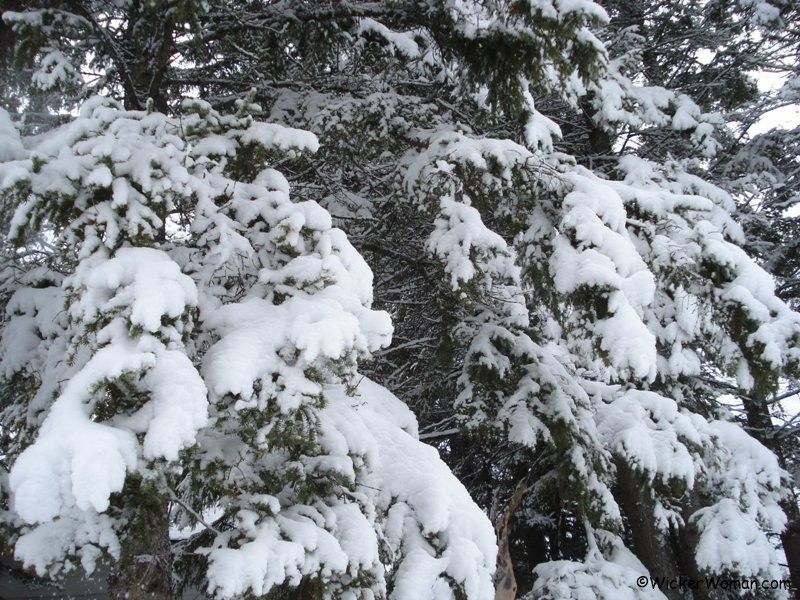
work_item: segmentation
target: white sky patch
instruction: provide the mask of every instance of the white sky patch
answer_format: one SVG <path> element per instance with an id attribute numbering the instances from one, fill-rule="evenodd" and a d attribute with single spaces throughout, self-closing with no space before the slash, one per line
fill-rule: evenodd
<path id="1" fill-rule="evenodd" d="M 800 105 L 795 104 L 788 106 L 782 107 L 764 114 L 761 119 L 748 129 L 748 133 L 752 136 L 764 133 L 775 128 L 779 128 L 790 129 L 800 125 Z M 774 92 L 780 89 L 786 81 L 789 73 L 753 72 L 748 74 L 756 79 L 758 86 L 761 91 Z"/>
<path id="2" fill-rule="evenodd" d="M 793 218 L 800 217 L 800 203 L 796 203 L 791 206 L 783 212 L 782 216 L 785 218 Z"/>
<path id="3" fill-rule="evenodd" d="M 702 48 L 697 51 L 696 55 L 696 59 L 700 64 L 705 65 L 711 63 L 713 59 L 716 55 L 716 53 L 708 49 Z"/>
<path id="4" fill-rule="evenodd" d="M 788 422 L 797 422 L 800 418 L 800 391 L 782 400 L 778 404 L 780 416 L 772 416 L 773 425 L 780 427 L 784 425 Z M 725 408 L 736 414 L 743 414 L 743 404 L 740 398 L 731 394 L 724 394 L 717 397 L 717 401 Z M 789 383 L 784 381 L 780 386 L 776 395 L 779 396 L 784 394 L 793 389 Z"/>

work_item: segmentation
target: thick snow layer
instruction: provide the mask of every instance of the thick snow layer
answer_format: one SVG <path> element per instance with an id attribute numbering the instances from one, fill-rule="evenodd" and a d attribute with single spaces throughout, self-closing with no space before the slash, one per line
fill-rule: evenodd
<path id="1" fill-rule="evenodd" d="M 115 533 L 113 519 L 106 514 L 99 514 L 92 510 L 85 511 L 75 508 L 63 511 L 58 520 L 45 522 L 25 531 L 17 541 L 14 551 L 15 558 L 27 566 L 33 567 L 39 576 L 54 574 L 51 565 L 57 564 L 65 554 L 76 553 L 84 570 L 90 575 L 95 569 L 97 561 L 101 556 L 102 552 L 106 552 L 114 558 L 119 558 L 120 549 L 119 541 Z"/>
<path id="2" fill-rule="evenodd" d="M 229 393 L 240 397 L 244 403 L 254 401 L 254 383 L 277 375 L 276 385 L 281 389 L 280 408 L 287 411 L 298 408 L 304 396 L 313 396 L 319 393 L 319 386 L 306 379 L 302 373 L 317 361 L 342 359 L 351 353 L 366 354 L 387 344 L 391 334 L 391 325 L 387 314 L 363 309 L 359 315 L 345 310 L 334 285 L 311 297 L 298 295 L 277 306 L 265 300 L 255 299 L 222 307 L 207 315 L 205 325 L 220 334 L 220 339 L 208 352 L 204 360 L 203 374 L 211 390 L 219 397 Z M 281 356 L 297 352 L 297 360 L 289 365 Z"/>
<path id="3" fill-rule="evenodd" d="M 389 44 L 393 51 L 398 52 L 407 58 L 414 59 L 421 56 L 421 50 L 414 38 L 414 32 L 394 32 L 384 25 L 370 18 L 360 18 L 358 24 L 357 34 L 363 35 L 366 33 L 370 33 L 383 39 Z"/>
<path id="4" fill-rule="evenodd" d="M 290 128 L 271 123 L 254 123 L 241 134 L 240 141 L 245 144 L 256 143 L 267 148 L 276 148 L 283 151 L 293 150 L 315 152 L 319 149 L 319 143 L 315 135 L 308 131 Z"/>
<path id="5" fill-rule="evenodd" d="M 623 200 L 615 190 L 595 177 L 575 174 L 566 174 L 573 188 L 563 200 L 564 212 L 560 225 L 564 233 L 556 239 L 555 250 L 550 260 L 550 269 L 559 292 L 570 294 L 585 288 L 594 289 L 596 294 L 605 296 L 609 315 L 596 321 L 593 328 L 600 341 L 600 346 L 607 354 L 609 363 L 621 374 L 629 373 L 638 378 L 654 380 L 657 369 L 656 339 L 643 320 L 644 310 L 653 302 L 655 291 L 655 279 L 637 250 L 626 227 L 627 213 Z"/>
<path id="6" fill-rule="evenodd" d="M 111 495 L 122 490 L 127 472 L 138 470 L 140 460 L 164 459 L 175 460 L 180 450 L 194 443 L 196 432 L 207 423 L 206 387 L 189 359 L 178 347 L 179 336 L 163 327 L 164 319 L 175 320 L 197 301 L 194 285 L 163 252 L 144 248 L 126 248 L 110 259 L 99 258 L 82 263 L 66 284 L 80 296 L 70 307 L 71 317 L 86 325 L 95 324 L 98 348 L 66 382 L 50 408 L 34 442 L 16 459 L 9 476 L 13 510 L 28 524 L 42 524 L 20 542 L 18 555 L 41 572 L 53 550 L 37 555 L 36 547 L 72 527 L 79 531 L 113 524 L 97 514 L 108 510 Z M 101 422 L 93 414 L 98 404 L 107 400 L 105 386 L 127 378 L 135 389 L 149 398 L 134 415 L 121 415 Z M 87 540 L 105 539 L 104 547 L 112 547 L 113 530 L 92 533 Z M 18 312 L 25 304 L 21 291 L 10 307 Z M 131 337 L 131 328 L 139 328 L 145 333 Z M 152 334 L 161 334 L 170 347 Z M 139 432 L 144 434 L 141 444 L 137 438 Z"/>
<path id="7" fill-rule="evenodd" d="M 39 373 L 47 359 L 49 342 L 58 336 L 63 330 L 66 313 L 64 312 L 65 298 L 64 291 L 59 287 L 50 285 L 45 287 L 23 287 L 15 291 L 6 305 L 7 322 L 0 339 L 0 372 L 8 379 L 14 374 L 23 371 Z"/>
<path id="8" fill-rule="evenodd" d="M 72 317 L 84 322 L 92 322 L 98 319 L 100 314 L 123 311 L 131 326 L 138 327 L 149 333 L 157 333 L 161 327 L 163 318 L 171 322 L 182 315 L 188 308 L 197 306 L 198 300 L 196 287 L 191 278 L 181 273 L 179 266 L 163 251 L 149 248 L 120 248 L 112 258 L 86 261 L 80 265 L 72 286 L 85 289 L 78 301 L 71 309 Z"/>
<path id="9" fill-rule="evenodd" d="M 432 135 L 425 150 L 410 157 L 404 180 L 408 190 L 413 193 L 428 186 L 437 173 L 445 174 L 449 172 L 457 165 L 489 172 L 501 179 L 511 181 L 513 167 L 534 159 L 532 152 L 524 147 L 509 140 L 470 137 L 461 133 L 445 130 Z"/>
<path id="10" fill-rule="evenodd" d="M 60 397 L 56 400 L 40 430 L 37 440 L 19 456 L 11 471 L 9 480 L 13 496 L 13 509 L 29 524 L 55 519 L 62 511 L 74 505 L 83 510 L 93 509 L 102 513 L 108 506 L 110 493 L 121 491 L 127 470 L 133 470 L 137 463 L 137 441 L 132 432 L 91 421 L 86 412 L 86 403 L 89 390 L 104 380 L 119 377 L 125 371 L 134 371 L 153 366 L 154 358 L 151 353 L 135 353 L 119 346 L 111 346 L 102 350 L 68 383 Z"/>
<path id="11" fill-rule="evenodd" d="M 734 423 L 714 421 L 708 424 L 718 444 L 717 467 L 709 472 L 709 487 L 717 492 L 719 499 L 716 503 L 698 510 L 691 518 L 700 532 L 696 554 L 699 567 L 716 572 L 734 572 L 746 577 L 781 578 L 780 560 L 767 532 L 781 532 L 787 520 L 779 505 L 782 492 L 782 478 L 788 476 L 779 467 L 777 457 Z"/>
<path id="12" fill-rule="evenodd" d="M 657 477 L 668 485 L 671 479 L 683 480 L 689 489 L 693 487 L 697 469 L 696 449 L 704 443 L 706 421 L 699 416 L 679 409 L 675 401 L 652 392 L 633 390 L 628 390 L 608 404 L 601 404 L 597 409 L 597 426 L 604 443 L 615 455 L 624 459 L 626 464 L 643 473 L 651 480 Z"/>
<path id="13" fill-rule="evenodd" d="M 0 163 L 4 163 L 24 158 L 25 152 L 19 133 L 13 123 L 7 111 L 0 107 Z"/>
<path id="14" fill-rule="evenodd" d="M 623 182 L 609 182 L 624 201 L 663 223 L 660 228 L 646 235 L 642 231 L 638 246 L 653 271 L 670 273 L 673 269 L 692 270 L 705 279 L 715 278 L 711 290 L 690 280 L 673 290 L 660 290 L 654 305 L 654 317 L 661 322 L 656 334 L 672 351 L 661 363 L 661 368 L 671 374 L 698 374 L 699 358 L 688 346 L 696 344 L 705 336 L 734 335 L 724 331 L 730 308 L 739 311 L 749 321 L 747 335 L 732 342 L 740 346 L 739 354 L 754 354 L 761 363 L 777 371 L 800 358 L 797 342 L 800 337 L 800 316 L 774 295 L 774 280 L 738 245 L 743 239 L 741 229 L 729 215 L 735 204 L 729 194 L 674 165 L 662 167 L 628 156 L 619 165 L 626 174 Z M 739 368 L 739 384 L 746 391 L 756 383 L 745 364 Z"/>
<path id="15" fill-rule="evenodd" d="M 665 596 L 657 589 L 636 584 L 641 576 L 649 577 L 650 573 L 632 553 L 626 549 L 621 539 L 608 532 L 602 531 L 593 532 L 589 529 L 589 535 L 598 540 L 590 539 L 590 548 L 583 562 L 564 560 L 547 562 L 537 565 L 534 570 L 535 580 L 533 588 L 525 600 L 563 600 L 567 599 L 588 600 L 664 600 Z"/>
<path id="16" fill-rule="evenodd" d="M 539 149 L 544 152 L 553 152 L 553 138 L 562 138 L 562 133 L 560 128 L 555 122 L 536 110 L 533 95 L 531 94 L 529 82 L 522 77 L 519 82 L 522 92 L 522 96 L 526 106 L 527 115 L 527 120 L 525 126 L 525 142 L 531 150 Z"/>
<path id="17" fill-rule="evenodd" d="M 468 198 L 463 203 L 446 196 L 440 199 L 440 213 L 434 224 L 435 228 L 428 240 L 427 249 L 444 263 L 444 270 L 450 277 L 451 286 L 455 291 L 463 284 L 471 281 L 480 269 L 484 271 L 483 284 L 492 287 L 492 275 L 501 283 L 504 278 L 519 279 L 519 268 L 514 265 L 513 254 L 503 239 L 484 225 L 479 212 L 468 203 Z M 478 261 L 486 264 L 477 266 Z"/>
<path id="18" fill-rule="evenodd" d="M 380 582 L 391 576 L 393 583 L 392 600 L 452 599 L 452 582 L 462 587 L 470 600 L 493 598 L 492 574 L 494 570 L 495 536 L 490 522 L 431 447 L 416 440 L 416 420 L 406 406 L 384 388 L 363 377 L 354 396 L 348 396 L 342 386 L 325 386 L 323 392 L 328 404 L 319 414 L 322 446 L 327 460 L 356 461 L 363 466 L 356 480 L 356 493 L 331 506 L 317 502 L 312 505 L 274 506 L 273 516 L 255 520 L 255 513 L 239 514 L 240 524 L 248 539 L 237 548 L 210 548 L 209 591 L 224 599 L 249 591 L 264 595 L 275 585 L 298 582 L 303 573 L 318 572 L 334 575 L 358 568 L 372 568 Z M 390 572 L 380 565 L 380 552 L 394 558 Z"/>

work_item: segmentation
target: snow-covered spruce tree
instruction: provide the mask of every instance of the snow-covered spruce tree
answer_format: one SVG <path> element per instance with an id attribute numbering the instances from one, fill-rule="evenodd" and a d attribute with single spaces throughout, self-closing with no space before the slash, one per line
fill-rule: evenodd
<path id="1" fill-rule="evenodd" d="M 9 507 L 3 518 L 17 557 L 41 576 L 71 569 L 76 558 L 88 572 L 102 559 L 110 564 L 112 597 L 170 597 L 196 567 L 209 592 L 220 597 L 299 597 L 490 598 L 496 541 L 487 520 L 433 450 L 416 440 L 415 416 L 388 391 L 357 374 L 356 361 L 390 342 L 391 326 L 387 313 L 371 310 L 371 271 L 322 207 L 311 201 L 291 202 L 288 181 L 270 165 L 309 165 L 297 157 L 319 147 L 314 134 L 254 120 L 257 105 L 239 101 L 234 114 L 221 114 L 201 100 L 186 100 L 171 117 L 154 110 L 126 110 L 114 99 L 94 97 L 70 123 L 31 140 L 21 139 L 6 113 L 2 113 L 4 154 L 0 174 L 4 205 L 15 207 L 9 235 L 19 248 L 3 289 L 8 298 L 3 329 L 3 436 L 11 442 L 3 457 L 12 467 L 2 499 Z M 49 19 L 47 10 L 7 18 L 33 28 Z M 170 545 L 170 525 L 191 527 L 181 543 Z M 147 2 L 148 11 L 171 6 Z M 108 15 L 94 13 L 93 28 Z"/>
<path id="2" fill-rule="evenodd" d="M 169 44 L 184 60 L 170 63 L 153 94 L 169 99 L 193 87 L 220 112 L 247 110 L 240 100 L 253 97 L 271 113 L 268 120 L 315 131 L 322 144 L 312 160 L 280 163 L 295 198 L 325 206 L 377 273 L 376 304 L 392 313 L 395 342 L 367 364 L 369 371 L 416 410 L 424 428 L 477 501 L 498 516 L 498 597 L 511 598 L 518 588 L 534 597 L 662 597 L 634 584 L 639 574 L 776 576 L 783 574 L 769 535 L 783 528 L 786 484 L 777 459 L 732 417 L 720 414 L 716 389 L 707 381 L 725 375 L 755 399 L 747 415 L 752 432 L 765 432 L 763 400 L 781 376 L 796 368 L 798 318 L 774 297 L 771 280 L 738 247 L 747 241 L 731 218 L 732 198 L 708 181 L 707 163 L 725 140 L 714 97 L 692 99 L 697 88 L 668 89 L 674 71 L 659 68 L 657 50 L 646 55 L 648 35 L 674 35 L 674 54 L 681 52 L 682 23 L 694 24 L 699 8 L 675 2 L 642 9 L 638 33 L 624 24 L 637 7 L 575 3 L 421 1 L 417 2 L 208 3 Z M 212 124 L 204 150 L 236 184 L 215 203 L 197 197 L 171 221 L 184 226 L 164 232 L 170 256 L 197 286 L 200 317 L 188 342 L 212 401 L 211 426 L 200 431 L 172 485 L 182 523 L 208 522 L 182 546 L 208 556 L 211 583 L 218 593 L 287 592 L 284 582 L 303 595 L 383 588 L 399 597 L 449 597 L 445 581 L 481 595 L 449 548 L 475 548 L 454 538 L 461 521 L 425 521 L 421 538 L 406 515 L 435 515 L 439 503 L 419 504 L 433 483 L 424 478 L 412 493 L 391 488 L 412 470 L 380 470 L 370 449 L 399 445 L 350 443 L 382 430 L 362 406 L 356 417 L 326 380 L 354 387 L 353 357 L 378 344 L 355 338 L 342 346 L 317 343 L 306 322 L 295 323 L 291 340 L 286 319 L 316 313 L 299 299 L 335 297 L 354 316 L 368 306 L 358 285 L 343 294 L 339 268 L 320 278 L 307 249 L 330 245 L 333 255 L 346 256 L 315 209 L 305 208 L 277 229 L 274 214 L 250 210 L 248 182 L 274 193 L 288 190 L 286 180 L 247 161 Z M 346 562 L 331 547 L 348 548 L 344 513 L 373 505 L 360 513 L 385 537 L 377 546 L 385 572 L 370 560 L 372 548 Z M 238 374 L 219 365 L 238 348 L 250 348 Z M 91 25 L 126 31 L 99 14 Z M 720 73 L 736 81 L 737 67 L 722 63 Z M 107 85 L 119 89 L 118 74 L 137 70 L 112 71 Z M 362 382 L 360 396 L 384 396 Z M 261 326 L 279 333 L 262 345 Z M 409 423 L 408 413 L 398 412 L 394 422 Z M 199 510 L 215 507 L 218 521 Z M 636 75 L 646 62 L 648 79 Z"/>
<path id="3" fill-rule="evenodd" d="M 798 105 L 798 57 L 800 53 L 800 20 L 797 6 L 792 3 L 776 3 L 773 11 L 764 15 L 757 37 L 761 51 L 756 57 L 755 70 L 786 78 L 780 88 L 761 94 L 731 109 L 728 114 L 738 135 L 726 147 L 713 169 L 715 175 L 725 187 L 735 193 L 738 200 L 739 218 L 748 237 L 747 248 L 779 281 L 778 295 L 797 308 L 800 295 L 800 268 L 798 264 L 797 233 L 800 222 L 798 211 L 798 185 L 796 172 L 798 129 L 778 121 L 778 126 L 767 132 L 753 136 L 748 128 L 763 119 L 775 120 L 773 111 Z"/>
<path id="4" fill-rule="evenodd" d="M 501 506 L 523 480 L 528 488 L 509 541 L 516 574 L 523 589 L 531 589 L 530 569 L 540 563 L 534 595 L 569 596 L 571 576 L 609 598 L 634 582 L 636 572 L 696 575 L 700 572 L 767 576 L 780 572 L 767 535 L 782 528 L 783 475 L 773 455 L 732 421 L 718 421 L 718 403 L 708 375 L 730 374 L 755 395 L 766 393 L 796 364 L 797 317 L 773 296 L 771 281 L 737 246 L 745 241 L 729 214 L 734 207 L 728 194 L 697 176 L 722 142 L 714 97 L 691 99 L 695 89 L 673 90 L 634 78 L 646 36 L 614 25 L 613 18 L 631 15 L 610 5 L 612 20 L 601 33 L 611 41 L 620 29 L 619 53 L 607 55 L 584 25 L 606 20 L 604 11 L 590 2 L 565 7 L 517 2 L 355 4 L 304 6 L 289 14 L 273 5 L 217 13 L 208 23 L 209 55 L 229 57 L 221 62 L 194 60 L 197 66 L 175 75 L 208 91 L 217 103 L 230 102 L 252 86 L 275 120 L 317 131 L 323 146 L 314 170 L 292 175 L 298 194 L 318 199 L 336 216 L 378 272 L 377 300 L 395 315 L 395 344 L 369 365 L 419 413 L 420 417 L 475 497 L 489 510 L 494 493 Z M 540 41 L 552 25 L 562 34 L 556 49 Z M 762 403 L 747 416 L 764 431 Z M 733 542 L 724 541 L 728 530 L 747 533 Z M 737 69 L 722 65 L 720 72 L 737 80 Z M 220 33 L 236 29 L 236 46 Z M 517 61 L 530 50 L 538 60 Z"/>
<path id="5" fill-rule="evenodd" d="M 22 280 L 7 305 L 9 320 L 3 335 L 3 372 L 7 381 L 21 380 L 9 389 L 7 410 L 16 422 L 5 423 L 27 447 L 14 458 L 9 481 L 14 516 L 25 524 L 15 547 L 17 556 L 42 574 L 69 554 L 77 554 L 89 572 L 103 549 L 120 560 L 125 588 L 140 579 L 144 591 L 166 595 L 171 587 L 169 564 L 156 563 L 169 558 L 167 491 L 171 464 L 208 421 L 206 388 L 185 346 L 197 319 L 198 293 L 195 284 L 159 246 L 174 195 L 187 194 L 168 178 L 182 142 L 163 115 L 125 115 L 100 100 L 84 105 L 80 118 L 46 138 L 35 150 L 2 165 L 4 199 L 17 205 L 9 236 L 23 248 L 44 246 L 49 260 L 58 261 L 68 276 L 51 280 L 47 286 Z M 149 555 L 153 564 L 145 564 L 136 556 Z"/>
<path id="6" fill-rule="evenodd" d="M 585 142 L 580 142 L 579 129 L 572 134 L 573 140 L 590 151 L 576 151 L 576 155 L 594 156 L 595 165 L 603 163 L 596 151 L 608 155 L 614 139 L 618 148 L 635 143 L 637 156 L 661 161 L 668 157 L 671 171 L 696 174 L 733 194 L 746 235 L 737 241 L 777 277 L 776 295 L 790 301 L 793 263 L 791 230 L 796 219 L 783 212 L 792 204 L 792 164 L 795 159 L 790 131 L 777 130 L 749 141 L 748 128 L 771 109 L 791 101 L 791 84 L 776 94 L 760 94 L 751 72 L 792 72 L 797 57 L 796 7 L 789 3 L 777 2 L 692 4 L 679 3 L 611 3 L 612 21 L 604 38 L 610 40 L 609 50 L 620 72 L 647 84 L 640 92 L 621 97 L 617 86 L 609 86 L 611 105 L 601 108 L 589 124 Z M 749 432 L 777 453 L 782 465 L 792 470 L 797 446 L 791 429 L 776 427 L 771 420 L 783 418 L 774 385 L 749 387 L 712 370 L 704 372 L 704 382 L 714 394 L 733 393 L 742 401 Z M 781 503 L 789 521 L 781 537 L 795 585 L 800 585 L 800 519 L 796 497 L 789 495 Z M 658 111 L 658 99 L 666 100 L 664 85 L 692 98 L 672 119 Z M 696 148 L 698 127 L 685 129 L 677 121 L 678 115 L 688 125 L 700 120 L 705 130 L 725 121 L 726 127 L 715 127 L 715 137 Z M 638 101 L 646 111 L 625 109 Z M 622 90 L 631 90 L 630 84 L 621 83 Z M 598 148 L 595 139 L 605 140 Z"/>

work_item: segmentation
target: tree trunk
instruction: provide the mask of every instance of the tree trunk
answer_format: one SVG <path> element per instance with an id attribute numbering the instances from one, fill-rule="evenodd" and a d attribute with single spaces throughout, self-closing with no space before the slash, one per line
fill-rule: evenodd
<path id="1" fill-rule="evenodd" d="M 796 594 L 800 593 L 800 512 L 798 508 L 797 497 L 792 488 L 790 494 L 781 501 L 780 505 L 787 518 L 787 524 L 781 536 L 782 543 L 787 561 L 792 587 Z M 751 435 L 761 443 L 775 453 L 782 468 L 786 469 L 786 462 L 779 440 L 772 435 L 773 426 L 767 402 L 762 398 L 743 398 L 743 403 L 747 417 L 747 423 L 751 431 Z M 755 389 L 763 387 L 758 384 Z"/>
<path id="2" fill-rule="evenodd" d="M 528 490 L 528 477 L 525 477 L 517 486 L 505 510 L 497 517 L 495 527 L 498 545 L 497 566 L 495 577 L 495 600 L 515 600 L 518 587 L 514 573 L 512 559 L 510 555 L 509 536 L 510 521 L 514 513 L 519 506 Z M 496 513 L 496 505 L 491 512 Z"/>
<path id="3" fill-rule="evenodd" d="M 800 519 L 794 494 L 792 494 L 790 501 L 784 501 L 781 505 L 788 519 L 786 528 L 781 535 L 782 543 L 787 560 L 792 587 L 794 591 L 795 597 L 800 597 Z"/>
<path id="4" fill-rule="evenodd" d="M 639 476 L 623 462 L 617 461 L 617 486 L 615 497 L 626 519 L 634 552 L 648 570 L 652 577 L 663 577 L 669 579 L 678 578 L 680 573 L 675 555 L 667 538 L 656 525 L 654 519 L 654 503 Z M 680 590 L 662 589 L 662 593 L 671 600 L 683 600 L 683 595 Z"/>
<path id="5" fill-rule="evenodd" d="M 687 491 L 688 500 L 684 507 L 684 520 L 686 525 L 678 530 L 673 530 L 670 536 L 677 561 L 682 574 L 695 581 L 704 581 L 704 576 L 696 561 L 696 550 L 699 539 L 699 532 L 695 524 L 691 522 L 689 517 L 703 506 L 708 505 L 693 491 Z M 692 600 L 707 600 L 712 598 L 711 592 L 704 584 L 692 591 Z"/>
<path id="6" fill-rule="evenodd" d="M 114 52 L 115 64 L 119 73 L 124 93 L 124 104 L 127 109 L 141 110 L 146 107 L 148 100 L 152 100 L 152 107 L 159 112 L 168 113 L 167 93 L 165 80 L 174 46 L 174 15 L 167 2 L 151 6 L 140 3 L 132 3 L 127 14 L 128 21 L 123 40 L 124 52 Z"/>
<path id="7" fill-rule="evenodd" d="M 109 597 L 115 600 L 169 600 L 173 599 L 171 550 L 169 531 L 168 500 L 159 494 L 152 482 L 144 482 L 135 475 L 130 477 L 118 499 L 121 515 L 127 523 L 120 536 L 121 554 L 119 561 L 112 565 L 112 571 L 109 577 Z"/>

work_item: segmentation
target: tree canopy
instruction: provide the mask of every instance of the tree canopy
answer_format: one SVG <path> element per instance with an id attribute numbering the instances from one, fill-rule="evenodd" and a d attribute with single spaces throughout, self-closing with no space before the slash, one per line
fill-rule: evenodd
<path id="1" fill-rule="evenodd" d="M 169 597 L 190 586 L 216 597 L 449 599 L 680 598 L 680 591 L 637 586 L 637 577 L 788 579 L 800 589 L 800 522 L 795 487 L 797 427 L 780 402 L 797 390 L 800 354 L 796 127 L 749 133 L 771 111 L 797 102 L 798 14 L 794 2 L 768 1 L 414 0 L 380 1 L 12 0 L 2 13 L 0 129 L 2 220 L 0 399 L 2 531 L 17 560 L 41 577 L 109 564 L 111 597 Z M 777 91 L 761 91 L 752 73 L 780 73 L 786 81 Z M 697 598 L 724 597 L 704 588 Z"/>

